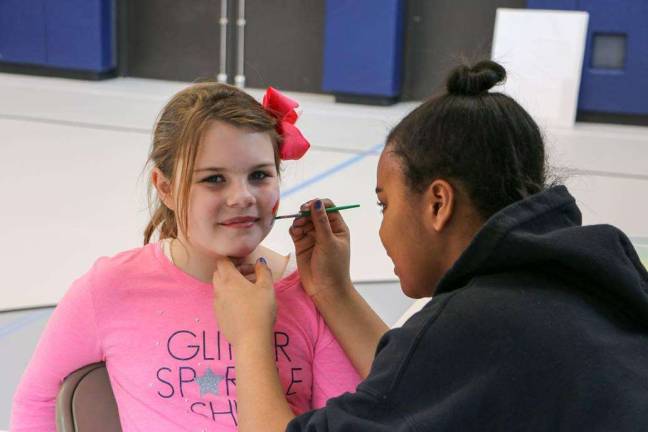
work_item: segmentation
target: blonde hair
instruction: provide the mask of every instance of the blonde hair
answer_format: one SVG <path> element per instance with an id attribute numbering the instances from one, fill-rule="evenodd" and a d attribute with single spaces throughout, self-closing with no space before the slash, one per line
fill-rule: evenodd
<path id="1" fill-rule="evenodd" d="M 176 94 L 165 106 L 158 117 L 154 129 L 152 146 L 146 165 L 158 168 L 173 186 L 179 179 L 176 213 L 165 206 L 157 195 L 153 196 L 154 188 L 149 175 L 148 184 L 148 200 L 152 216 L 144 232 L 144 244 L 148 244 L 153 234 L 159 229 L 159 239 L 178 237 L 178 228 L 183 232 L 187 232 L 188 208 L 188 199 L 191 186 L 191 178 L 199 145 L 206 129 L 211 121 L 220 121 L 241 128 L 257 132 L 267 132 L 273 144 L 277 173 L 280 165 L 279 150 L 281 138 L 276 131 L 276 119 L 265 110 L 253 97 L 233 86 L 212 82 L 205 82 L 192 85 Z M 181 178 L 177 178 L 181 171 Z"/>

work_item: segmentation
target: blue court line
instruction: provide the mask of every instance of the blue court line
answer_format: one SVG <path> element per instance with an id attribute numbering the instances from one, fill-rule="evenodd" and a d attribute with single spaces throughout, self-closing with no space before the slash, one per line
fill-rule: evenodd
<path id="1" fill-rule="evenodd" d="M 281 195 L 282 198 L 289 196 L 309 186 L 319 182 L 332 175 L 343 170 L 369 156 L 373 155 L 377 155 L 385 144 L 378 144 L 337 165 L 310 178 L 284 191 Z M 9 324 L 0 328 L 0 339 L 42 318 L 50 312 L 49 310 L 41 310 L 20 318 Z"/>
<path id="2" fill-rule="evenodd" d="M 385 144 L 378 144 L 337 165 L 335 165 L 331 168 L 316 175 L 282 192 L 280 197 L 284 198 L 293 194 L 313 184 L 317 183 L 334 174 L 360 161 L 368 156 L 379 154 L 379 151 Z"/>
<path id="3" fill-rule="evenodd" d="M 0 328 L 0 339 L 20 329 L 49 315 L 52 311 L 48 309 L 43 309 L 27 314 L 27 315 L 17 319 L 5 326 Z"/>

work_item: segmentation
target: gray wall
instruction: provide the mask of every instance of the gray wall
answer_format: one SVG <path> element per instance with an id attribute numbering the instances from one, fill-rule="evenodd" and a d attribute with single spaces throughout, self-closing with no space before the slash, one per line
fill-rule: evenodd
<path id="1" fill-rule="evenodd" d="M 198 78 L 215 78 L 218 71 L 220 0 L 120 0 L 120 71 L 122 75 L 175 80 L 192 81 Z M 442 88 L 447 71 L 463 57 L 472 60 L 489 56 L 496 7 L 526 7 L 526 0 L 407 0 L 403 98 L 416 100 L 425 98 Z M 246 0 L 246 32 L 245 73 L 249 87 L 264 87 L 270 84 L 285 90 L 321 92 L 323 61 L 325 0 Z M 234 76 L 234 52 L 230 52 L 229 75 Z M 236 18 L 233 6 L 230 12 L 231 23 Z M 232 35 L 236 26 L 230 26 Z M 237 1 L 229 0 L 235 6 Z"/>
<path id="2" fill-rule="evenodd" d="M 120 70 L 122 75 L 151 78 L 187 81 L 192 81 L 198 78 L 215 77 L 218 71 L 219 45 L 219 32 L 218 21 L 220 13 L 220 2 L 212 0 L 125 0 L 120 3 L 120 17 L 127 21 L 119 23 L 118 28 L 126 34 L 120 34 Z"/>
<path id="3" fill-rule="evenodd" d="M 119 21 L 120 75 L 186 81 L 193 81 L 198 78 L 215 78 L 219 68 L 220 44 L 220 0 L 119 0 Z M 245 71 L 248 87 L 263 87 L 269 84 L 288 90 L 315 92 L 321 91 L 323 61 L 324 13 L 325 0 L 246 0 Z M 234 42 L 237 1 L 230 0 L 229 15 L 230 22 L 228 38 Z M 232 83 L 235 72 L 236 43 L 229 43 L 228 72 Z"/>
<path id="4" fill-rule="evenodd" d="M 321 92 L 323 64 L 324 36 L 325 0 L 246 0 L 246 19 L 249 27 L 246 33 L 245 65 L 247 84 L 251 87 L 263 87 L 271 85 L 282 89 L 309 92 Z"/>
<path id="5" fill-rule="evenodd" d="M 450 69 L 464 58 L 473 62 L 490 56 L 496 9 L 500 7 L 526 8 L 526 0 L 409 0 L 407 4 L 406 40 L 405 46 L 403 98 L 411 100 L 424 99 L 443 89 L 445 78 Z"/>

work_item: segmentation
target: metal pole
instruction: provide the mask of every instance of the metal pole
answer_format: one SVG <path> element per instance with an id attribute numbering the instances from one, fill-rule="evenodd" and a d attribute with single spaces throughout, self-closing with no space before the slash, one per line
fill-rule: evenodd
<path id="1" fill-rule="evenodd" d="M 245 87 L 244 62 L 244 37 L 246 21 L 245 18 L 245 0 L 239 0 L 238 16 L 237 23 L 238 32 L 237 39 L 238 44 L 237 55 L 237 73 L 235 77 L 235 85 L 240 88 Z"/>
<path id="2" fill-rule="evenodd" d="M 219 21 L 220 25 L 220 58 L 219 73 L 217 76 L 217 81 L 221 83 L 227 83 L 228 78 L 227 73 L 227 33 L 228 17 L 227 13 L 228 9 L 228 0 L 221 0 L 221 16 Z"/>

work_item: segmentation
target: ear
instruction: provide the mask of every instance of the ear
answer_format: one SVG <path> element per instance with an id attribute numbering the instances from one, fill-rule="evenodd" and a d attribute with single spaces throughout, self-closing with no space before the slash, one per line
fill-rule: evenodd
<path id="1" fill-rule="evenodd" d="M 156 167 L 152 171 L 151 175 L 151 179 L 152 183 L 156 189 L 159 197 L 163 204 L 171 210 L 175 211 L 175 200 L 173 196 L 173 188 L 171 183 L 169 179 L 164 175 L 160 169 Z"/>
<path id="2" fill-rule="evenodd" d="M 424 207 L 425 219 L 428 225 L 436 232 L 441 232 L 449 223 L 453 215 L 456 196 L 454 187 L 448 182 L 442 179 L 435 179 L 428 187 L 424 194 Z"/>

